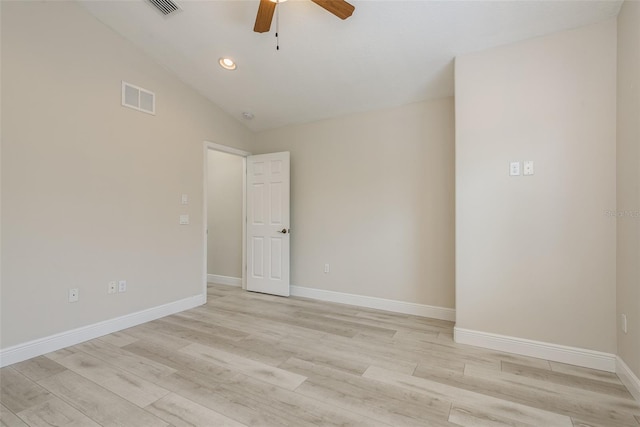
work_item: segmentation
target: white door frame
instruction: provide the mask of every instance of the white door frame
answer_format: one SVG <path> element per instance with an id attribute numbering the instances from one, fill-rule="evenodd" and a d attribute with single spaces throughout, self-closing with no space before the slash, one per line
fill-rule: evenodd
<path id="1" fill-rule="evenodd" d="M 204 175 L 203 190 L 203 228 L 202 232 L 203 238 L 204 257 L 203 262 L 203 292 L 206 300 L 207 292 L 207 280 L 208 244 L 207 230 L 208 228 L 208 154 L 209 150 L 222 152 L 243 157 L 243 188 L 242 225 L 242 289 L 246 289 L 246 159 L 251 153 L 246 151 L 208 141 L 204 141 L 203 158 Z"/>

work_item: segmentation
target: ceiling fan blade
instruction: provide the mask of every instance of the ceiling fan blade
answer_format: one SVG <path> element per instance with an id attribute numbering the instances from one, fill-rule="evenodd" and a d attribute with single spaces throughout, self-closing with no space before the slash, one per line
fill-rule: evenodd
<path id="1" fill-rule="evenodd" d="M 347 2 L 343 0 L 311 0 L 315 3 L 336 16 L 341 19 L 345 19 L 351 16 L 356 7 Z"/>
<path id="2" fill-rule="evenodd" d="M 263 33 L 269 31 L 276 6 L 276 3 L 269 0 L 260 0 L 259 8 L 258 10 L 254 27 L 254 32 Z"/>

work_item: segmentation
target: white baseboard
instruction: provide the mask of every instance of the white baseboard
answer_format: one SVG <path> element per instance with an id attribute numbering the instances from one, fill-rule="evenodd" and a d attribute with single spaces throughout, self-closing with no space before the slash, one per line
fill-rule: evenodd
<path id="1" fill-rule="evenodd" d="M 616 373 L 622 382 L 627 388 L 635 399 L 640 403 L 640 380 L 628 366 L 623 359 L 618 356 L 616 358 Z"/>
<path id="2" fill-rule="evenodd" d="M 4 349 L 0 349 L 0 368 L 54 351 L 99 337 L 179 312 L 199 306 L 206 303 L 206 295 L 202 294 L 190 297 L 162 305 L 79 328 L 38 339 Z"/>
<path id="3" fill-rule="evenodd" d="M 234 277 L 219 275 L 211 274 L 207 274 L 207 281 L 212 283 L 231 286 L 236 286 L 238 287 L 242 286 L 242 278 Z"/>
<path id="4" fill-rule="evenodd" d="M 592 350 L 537 341 L 514 337 L 454 327 L 454 342 L 511 353 L 553 361 L 610 372 L 616 372 L 616 355 Z"/>
<path id="5" fill-rule="evenodd" d="M 432 306 L 427 305 L 373 297 L 318 289 L 296 286 L 290 286 L 290 295 L 320 300 L 370 308 L 405 314 L 420 316 L 450 321 L 455 321 L 455 309 Z"/>

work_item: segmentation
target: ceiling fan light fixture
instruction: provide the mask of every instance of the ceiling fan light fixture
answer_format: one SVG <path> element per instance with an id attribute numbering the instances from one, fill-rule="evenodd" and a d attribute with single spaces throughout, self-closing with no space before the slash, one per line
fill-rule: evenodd
<path id="1" fill-rule="evenodd" d="M 234 70 L 237 68 L 237 64 L 231 59 L 227 57 L 223 57 L 219 59 L 219 65 L 223 68 L 227 70 Z"/>
<path id="2" fill-rule="evenodd" d="M 286 0 L 270 0 L 271 2 L 276 3 L 282 3 L 288 1 Z"/>

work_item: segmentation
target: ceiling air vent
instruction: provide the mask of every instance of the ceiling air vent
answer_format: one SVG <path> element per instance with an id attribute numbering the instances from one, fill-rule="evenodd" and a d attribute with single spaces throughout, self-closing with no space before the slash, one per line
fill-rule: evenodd
<path id="1" fill-rule="evenodd" d="M 178 6 L 174 1 L 170 0 L 149 0 L 149 2 L 165 16 L 169 15 L 180 10 Z"/>
<path id="2" fill-rule="evenodd" d="M 139 111 L 155 115 L 155 94 L 147 90 L 129 83 L 122 81 L 122 105 Z"/>

